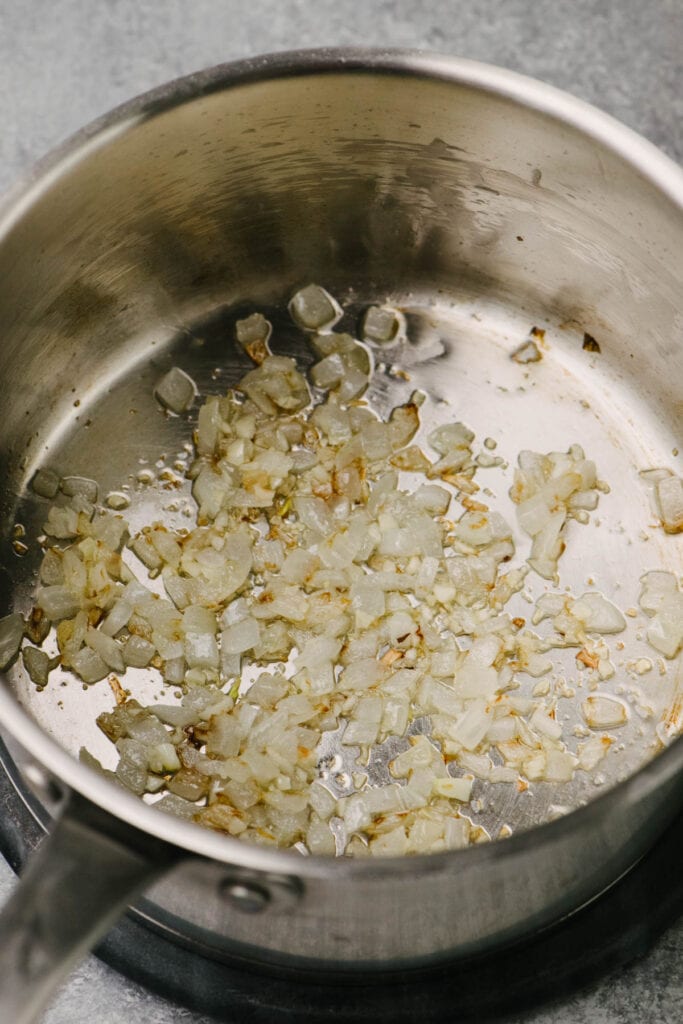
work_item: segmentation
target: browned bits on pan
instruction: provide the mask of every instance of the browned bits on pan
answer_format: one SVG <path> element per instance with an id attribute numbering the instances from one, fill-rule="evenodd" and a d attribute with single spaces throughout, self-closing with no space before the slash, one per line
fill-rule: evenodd
<path id="1" fill-rule="evenodd" d="M 586 332 L 584 332 L 582 346 L 583 350 L 596 353 L 600 353 L 601 349 L 599 344 L 593 336 Z"/>

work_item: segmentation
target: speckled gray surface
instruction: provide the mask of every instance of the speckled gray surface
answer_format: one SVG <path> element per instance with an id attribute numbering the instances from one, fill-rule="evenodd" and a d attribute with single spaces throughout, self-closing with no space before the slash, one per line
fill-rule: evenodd
<path id="1" fill-rule="evenodd" d="M 643 134 L 681 162 L 683 156 L 683 8 L 679 0 L 578 0 L 561 4 L 553 0 L 481 0 L 469 3 L 417 0 L 357 4 L 350 0 L 253 0 L 248 4 L 226 0 L 39 0 L 0 0 L 0 93 L 4 105 L 0 141 L 0 189 L 6 188 L 36 157 L 84 123 L 132 95 L 181 74 L 216 63 L 263 52 L 309 46 L 346 45 L 413 46 L 475 58 L 519 70 L 557 85 L 603 108 Z M 567 1001 L 524 1016 L 525 1024 L 672 1024 L 683 1020 L 683 921 L 667 933 L 647 958 Z M 46 1024 L 209 1024 L 208 1019 L 171 1005 L 129 983 L 90 957 L 76 972 L 45 1017 Z M 6 898 L 13 884 L 10 870 L 0 858 L 0 902 Z M 521 1024 L 522 1018 L 509 1018 L 504 1024 Z"/>

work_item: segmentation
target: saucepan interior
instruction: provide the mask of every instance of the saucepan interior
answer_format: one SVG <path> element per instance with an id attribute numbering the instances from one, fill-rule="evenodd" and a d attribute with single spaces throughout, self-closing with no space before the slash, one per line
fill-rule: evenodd
<path id="1" fill-rule="evenodd" d="M 147 523 L 168 493 L 135 485 L 140 466 L 169 463 L 188 438 L 188 421 L 160 415 L 152 393 L 157 379 L 174 364 L 190 372 L 203 394 L 223 391 L 248 368 L 232 341 L 235 318 L 259 308 L 274 321 L 278 350 L 311 361 L 304 342 L 285 313 L 294 290 L 313 281 L 325 286 L 343 304 L 351 332 L 369 302 L 389 302 L 405 311 L 409 329 L 407 345 L 382 367 L 372 397 L 381 411 L 423 389 L 434 422 L 445 403 L 481 437 L 494 436 L 510 466 L 522 447 L 546 451 L 580 443 L 613 489 L 565 557 L 561 578 L 576 592 L 595 587 L 624 607 L 636 609 L 640 575 L 651 569 L 683 570 L 682 542 L 657 526 L 642 470 L 679 466 L 677 443 L 683 435 L 680 248 L 683 231 L 681 174 L 646 143 L 591 109 L 535 83 L 471 63 L 402 55 L 315 54 L 215 70 L 135 101 L 59 153 L 6 207 L 0 243 L 2 428 L 3 601 L 24 612 L 30 605 L 39 557 L 36 544 L 18 554 L 16 523 L 35 539 L 48 506 L 27 487 L 38 466 L 97 479 L 103 493 L 128 488 L 131 526 Z M 585 773 L 570 784 L 539 783 L 532 793 L 479 791 L 478 823 L 493 836 L 507 822 L 522 831 L 592 800 L 615 785 L 600 804 L 495 847 L 380 866 L 326 861 L 259 849 L 169 819 L 117 792 L 76 761 L 81 746 L 111 764 L 112 751 L 94 721 L 112 702 L 106 683 L 84 688 L 64 674 L 38 693 L 18 663 L 8 674 L 1 702 L 7 728 L 67 782 L 119 815 L 219 862 L 306 878 L 299 914 L 276 914 L 272 928 L 246 916 L 230 919 L 211 899 L 224 865 L 196 862 L 153 892 L 155 913 L 188 923 L 219 951 L 229 941 L 282 957 L 294 948 L 305 959 L 384 962 L 468 949 L 520 932 L 584 901 L 628 867 L 674 808 L 680 743 L 633 778 L 678 732 L 680 671 L 675 660 L 637 686 L 625 663 L 647 654 L 640 621 L 608 689 L 630 705 L 629 720 L 602 772 Z M 509 360 L 534 325 L 546 333 L 543 359 L 530 367 Z M 139 700 L 151 699 L 159 686 L 141 672 L 129 684 Z M 562 713 L 568 735 L 581 724 L 576 700 Z M 503 502 L 507 492 L 502 469 L 490 486 Z M 395 898 L 399 878 L 409 881 L 413 894 Z M 408 907 L 415 927 L 401 924 Z"/>

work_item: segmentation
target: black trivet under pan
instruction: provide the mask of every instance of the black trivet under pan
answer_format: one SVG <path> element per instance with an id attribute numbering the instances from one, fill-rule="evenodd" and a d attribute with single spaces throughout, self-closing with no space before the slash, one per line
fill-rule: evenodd
<path id="1" fill-rule="evenodd" d="M 125 915 L 96 950 L 97 955 L 116 970 L 167 999 L 230 1024 L 313 1024 L 335 1020 L 341 1024 L 453 1024 L 491 1021 L 570 994 L 646 952 L 667 927 L 683 913 L 683 873 L 680 869 L 680 851 L 683 847 L 683 815 L 647 855 L 613 887 L 590 904 L 555 925 L 511 947 L 465 960 L 458 960 L 420 971 L 343 975 L 322 981 L 310 972 L 276 972 L 239 963 L 220 963 L 146 926 L 138 916 Z M 30 796 L 22 788 L 0 741 L 0 847 L 15 871 L 20 869 L 27 852 L 36 846 L 43 834 Z"/>

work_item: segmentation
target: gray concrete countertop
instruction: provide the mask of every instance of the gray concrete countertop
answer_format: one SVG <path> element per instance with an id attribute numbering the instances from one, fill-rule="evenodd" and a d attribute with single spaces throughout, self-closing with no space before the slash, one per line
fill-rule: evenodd
<path id="1" fill-rule="evenodd" d="M 313 46 L 358 45 L 417 47 L 470 57 L 509 67 L 560 86 L 604 109 L 644 135 L 677 160 L 683 160 L 683 10 L 679 0 L 575 0 L 563 4 L 552 0 L 392 0 L 357 4 L 350 0 L 254 0 L 105 0 L 0 0 L 0 93 L 4 107 L 0 135 L 0 190 L 4 189 L 43 152 L 88 121 L 131 96 L 174 77 L 213 64 L 263 52 Z M 569 1000 L 523 1016 L 526 1024 L 673 1024 L 683 1019 L 683 924 L 673 927 L 646 958 Z M 46 1024 L 210 1024 L 209 1019 L 178 1008 L 132 984 L 90 956 L 72 977 L 45 1017 Z M 6 899 L 14 882 L 8 866 L 0 858 L 0 902 Z M 509 1019 L 503 1024 L 521 1024 L 521 1018 Z"/>

